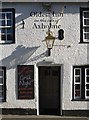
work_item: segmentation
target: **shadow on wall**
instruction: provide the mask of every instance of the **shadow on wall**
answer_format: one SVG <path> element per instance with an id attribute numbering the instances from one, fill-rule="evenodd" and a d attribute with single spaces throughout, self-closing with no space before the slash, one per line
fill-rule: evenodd
<path id="1" fill-rule="evenodd" d="M 0 62 L 2 65 L 7 67 L 7 69 L 15 68 L 17 65 L 22 64 L 26 62 L 28 58 L 30 58 L 33 53 L 39 48 L 39 46 L 35 47 L 32 47 L 28 48 L 30 47 L 25 47 L 21 45 L 17 46 L 15 51 L 12 52 L 12 54 L 5 58 L 0 61 Z"/>
<path id="2" fill-rule="evenodd" d="M 48 55 L 48 51 L 46 51 L 44 52 L 43 53 L 36 56 L 27 61 L 27 63 L 36 61 L 41 58 L 48 57 L 47 53 Z"/>
<path id="3" fill-rule="evenodd" d="M 16 8 L 16 15 L 17 13 L 16 18 L 16 23 L 22 22 L 22 18 L 24 20 L 26 20 L 28 17 L 30 21 L 30 17 L 31 19 L 33 16 L 34 20 L 36 19 L 38 19 L 40 18 L 36 18 L 39 17 L 40 17 L 41 20 L 42 17 L 43 19 L 42 15 L 43 16 L 42 12 L 43 13 L 45 14 L 46 13 L 42 5 L 42 3 L 38 4 L 40 3 L 30 3 L 30 8 L 28 3 L 27 2 L 26 6 L 23 7 L 23 4 L 20 6 Z M 79 8 L 74 6 L 70 8 L 70 6 L 66 5 L 65 7 L 65 4 L 61 4 L 61 5 L 57 3 L 58 4 L 54 3 L 53 2 L 52 8 L 53 8 L 51 12 L 54 11 L 55 11 L 55 16 L 54 13 L 52 13 L 55 17 L 56 16 L 62 12 L 64 8 L 64 13 L 66 13 L 70 14 L 71 13 L 72 14 L 79 13 Z M 60 18 L 59 16 L 58 20 Z M 22 6 L 22 10 L 21 8 Z M 20 23 L 19 25 L 21 25 Z M 16 27 L 18 27 L 17 25 Z M 47 13 L 48 15 L 48 12 Z M 31 20 L 32 22 L 32 19 Z"/>

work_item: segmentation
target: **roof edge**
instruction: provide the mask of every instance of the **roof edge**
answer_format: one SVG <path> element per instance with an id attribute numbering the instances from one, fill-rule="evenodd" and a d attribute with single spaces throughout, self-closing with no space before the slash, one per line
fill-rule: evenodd
<path id="1" fill-rule="evenodd" d="M 22 0 L 0 0 L 2 3 L 5 2 L 21 2 L 25 3 L 26 2 L 63 2 L 61 3 L 66 2 L 71 3 L 76 2 L 74 3 L 85 2 L 89 2 L 89 0 L 71 0 L 73 1 L 69 0 L 24 0 L 26 1 Z"/>

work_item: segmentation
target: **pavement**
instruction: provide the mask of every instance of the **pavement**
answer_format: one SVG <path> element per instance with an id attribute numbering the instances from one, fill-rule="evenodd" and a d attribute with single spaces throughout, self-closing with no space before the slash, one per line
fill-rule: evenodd
<path id="1" fill-rule="evenodd" d="M 33 115 L 3 115 L 0 117 L 1 119 L 0 120 L 89 120 L 89 117 L 82 117 L 68 116 L 53 116 L 41 115 L 37 116 Z"/>

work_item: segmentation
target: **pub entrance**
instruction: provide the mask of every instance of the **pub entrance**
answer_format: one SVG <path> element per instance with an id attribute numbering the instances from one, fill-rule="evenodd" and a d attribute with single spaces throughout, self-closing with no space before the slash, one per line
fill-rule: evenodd
<path id="1" fill-rule="evenodd" d="M 61 69 L 61 67 L 57 66 L 50 66 L 52 67 L 48 66 L 40 66 L 39 69 L 39 114 L 42 115 L 60 115 L 60 95 L 61 97 L 60 92 L 61 85 L 60 80 L 61 73 L 60 75 Z"/>

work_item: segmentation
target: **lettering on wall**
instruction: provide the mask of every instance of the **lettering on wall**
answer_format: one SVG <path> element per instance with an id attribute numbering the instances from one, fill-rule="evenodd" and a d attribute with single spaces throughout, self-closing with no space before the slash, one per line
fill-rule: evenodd
<path id="1" fill-rule="evenodd" d="M 34 66 L 32 65 L 19 65 L 18 68 L 18 99 L 33 99 L 34 97 Z"/>
<path id="2" fill-rule="evenodd" d="M 33 17 L 34 18 L 34 22 L 32 26 L 33 29 L 42 29 L 49 28 L 49 27 L 53 29 L 59 29 L 60 27 L 59 23 L 58 25 L 59 20 L 63 17 L 63 13 L 55 13 L 54 11 L 46 13 L 42 12 L 32 12 L 34 11 L 30 12 L 30 17 Z M 49 24 L 51 21 L 51 27 Z"/>

